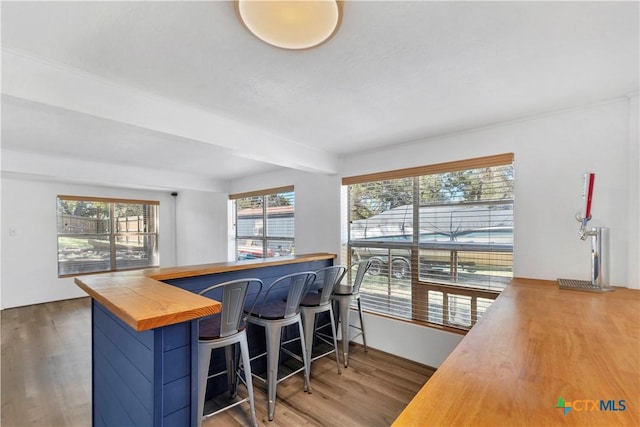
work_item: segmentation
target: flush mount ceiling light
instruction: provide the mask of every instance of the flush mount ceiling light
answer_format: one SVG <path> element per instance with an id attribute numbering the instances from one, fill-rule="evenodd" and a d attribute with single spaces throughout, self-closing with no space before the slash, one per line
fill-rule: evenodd
<path id="1" fill-rule="evenodd" d="M 236 12 L 240 20 L 249 31 L 261 40 L 269 44 L 280 48 L 294 50 L 307 49 L 320 45 L 332 37 L 339 28 L 342 16 L 342 1 L 334 0 L 235 0 L 235 6 Z"/>

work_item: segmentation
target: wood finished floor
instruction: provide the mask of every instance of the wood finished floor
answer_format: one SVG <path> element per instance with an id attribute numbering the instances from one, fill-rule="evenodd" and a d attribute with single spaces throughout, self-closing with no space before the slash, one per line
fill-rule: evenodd
<path id="1" fill-rule="evenodd" d="M 2 347 L 1 362 L 1 426 L 6 427 L 23 427 L 91 426 L 91 357 L 90 302 L 88 298 L 78 299 L 3 310 L 1 316 Z M 279 384 L 275 418 L 271 423 L 267 420 L 265 387 L 259 382 L 254 384 L 258 422 L 260 426 L 279 427 L 318 426 L 389 426 L 397 416 L 434 372 L 431 368 L 372 349 L 365 353 L 362 346 L 351 345 L 350 366 L 338 375 L 335 360 L 325 356 L 312 364 L 311 380 L 313 392 L 309 395 L 303 391 L 302 375 L 297 375 Z M 248 404 L 244 404 L 205 420 L 203 427 L 222 426 L 243 426 L 249 424 Z"/>

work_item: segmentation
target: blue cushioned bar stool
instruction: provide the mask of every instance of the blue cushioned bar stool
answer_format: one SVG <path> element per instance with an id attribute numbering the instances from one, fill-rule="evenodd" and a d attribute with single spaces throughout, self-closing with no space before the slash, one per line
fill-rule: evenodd
<path id="1" fill-rule="evenodd" d="M 348 368 L 348 359 L 349 343 L 352 339 L 362 335 L 365 352 L 367 351 L 366 339 L 360 295 L 360 287 L 367 271 L 371 266 L 372 262 L 371 259 L 359 262 L 354 281 L 352 286 L 346 285 L 337 285 L 334 289 L 332 299 L 337 307 L 338 317 L 338 321 L 341 325 L 341 335 L 343 351 L 344 366 Z M 353 301 L 357 301 L 357 306 L 360 322 L 360 326 L 354 325 L 350 323 L 350 317 L 351 305 Z M 350 327 L 360 330 L 352 337 L 350 337 Z"/>
<path id="2" fill-rule="evenodd" d="M 322 357 L 335 353 L 338 373 L 341 373 L 337 342 L 336 324 L 332 305 L 330 299 L 335 287 L 339 284 L 346 272 L 346 267 L 337 265 L 339 266 L 332 266 L 316 271 L 317 278 L 316 282 L 320 287 L 318 292 L 310 292 L 305 295 L 300 304 L 300 308 L 305 332 L 306 348 L 310 363 Z M 314 356 L 313 351 L 314 338 L 318 341 L 332 346 L 330 350 L 321 351 Z M 328 311 L 330 322 L 317 327 L 318 314 Z M 332 335 L 330 337 L 323 332 L 326 327 L 330 327 Z M 332 338 L 332 342 L 328 341 Z"/>
<path id="3" fill-rule="evenodd" d="M 305 391 L 311 392 L 311 386 L 309 380 L 309 362 L 306 351 L 299 305 L 301 300 L 306 293 L 316 276 L 314 272 L 302 272 L 284 276 L 277 279 L 267 288 L 261 301 L 248 313 L 247 322 L 264 327 L 266 338 L 266 351 L 261 354 L 251 357 L 252 361 L 266 356 L 267 362 L 266 380 L 259 376 L 253 376 L 267 383 L 268 404 L 267 405 L 269 421 L 272 421 L 275 413 L 276 389 L 278 383 L 302 371 L 304 372 Z M 280 351 L 303 363 L 302 366 L 287 373 L 282 378 L 278 375 L 280 356 Z M 283 341 L 282 334 L 284 327 L 298 323 L 299 337 Z M 301 357 L 284 347 L 294 341 L 300 341 Z"/>
<path id="4" fill-rule="evenodd" d="M 222 310 L 219 314 L 201 319 L 199 323 L 199 365 L 198 410 L 200 426 L 204 418 L 215 415 L 232 407 L 248 401 L 250 405 L 252 425 L 257 426 L 250 362 L 244 315 L 244 308 L 249 290 L 256 296 L 252 299 L 255 303 L 262 288 L 262 281 L 258 279 L 240 279 L 214 285 L 200 292 L 204 296 L 209 296 L 222 302 Z M 226 373 L 227 377 L 229 392 L 234 400 L 237 393 L 238 378 L 245 384 L 248 392 L 247 398 L 229 404 L 208 414 L 204 415 L 204 406 L 208 380 Z M 212 349 L 224 348 L 227 369 L 209 376 Z M 236 344 L 240 345 L 240 351 L 244 373 L 243 379 L 236 363 Z M 222 290 L 222 299 L 219 295 Z"/>

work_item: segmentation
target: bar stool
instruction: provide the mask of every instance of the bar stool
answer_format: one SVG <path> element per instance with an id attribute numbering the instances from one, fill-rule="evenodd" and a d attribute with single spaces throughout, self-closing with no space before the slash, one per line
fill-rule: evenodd
<path id="1" fill-rule="evenodd" d="M 316 271 L 316 277 L 321 279 L 319 292 L 310 292 L 305 295 L 300 304 L 300 307 L 305 334 L 306 351 L 309 358 L 310 365 L 315 360 L 335 352 L 338 373 L 341 373 L 338 350 L 337 341 L 336 325 L 332 305 L 330 299 L 334 289 L 344 276 L 346 272 L 346 267 L 342 266 L 331 266 Z M 313 356 L 313 345 L 315 337 L 322 342 L 333 346 L 331 350 Z M 324 312 L 329 312 L 330 322 L 317 328 L 317 315 Z M 331 327 L 332 336 L 330 337 L 321 331 L 327 326 Z M 328 339 L 332 338 L 332 344 Z"/>
<path id="2" fill-rule="evenodd" d="M 267 383 L 268 400 L 267 405 L 269 422 L 273 420 L 275 411 L 276 393 L 277 384 L 297 373 L 304 371 L 305 391 L 311 393 L 311 386 L 309 380 L 309 360 L 307 356 L 299 306 L 301 300 L 316 277 L 315 272 L 302 272 L 279 277 L 267 289 L 261 302 L 248 312 L 247 322 L 265 327 L 266 343 L 266 351 L 251 358 L 251 362 L 266 355 L 267 363 L 267 380 L 254 374 L 256 378 Z M 278 378 L 280 351 L 302 362 L 302 367 L 295 369 L 282 378 Z M 298 323 L 299 338 L 283 341 L 282 337 L 283 327 Z M 302 357 L 283 347 L 285 345 L 300 340 Z"/>
<path id="3" fill-rule="evenodd" d="M 372 264 L 371 258 L 367 260 L 359 262 L 355 278 L 352 286 L 346 285 L 339 285 L 334 288 L 332 299 L 338 307 L 338 321 L 341 325 L 342 340 L 344 363 L 345 368 L 348 367 L 348 360 L 349 342 L 355 337 L 362 336 L 365 352 L 367 352 L 366 338 L 359 290 L 365 274 Z M 359 314 L 360 322 L 360 326 L 350 324 L 350 313 L 352 301 L 357 301 L 357 307 Z M 350 326 L 360 331 L 350 338 Z"/>
<path id="4" fill-rule="evenodd" d="M 253 302 L 255 303 L 264 283 L 258 279 L 240 279 L 214 285 L 200 292 L 202 296 L 212 295 L 217 289 L 216 298 L 222 302 L 222 309 L 220 313 L 201 319 L 199 323 L 199 338 L 198 347 L 199 369 L 198 400 L 198 426 L 206 418 L 248 401 L 250 405 L 251 418 L 253 425 L 257 426 L 246 329 L 246 325 L 243 318 L 243 311 L 249 289 L 253 292 L 257 289 Z M 248 397 L 230 404 L 222 408 L 205 415 L 204 410 L 205 398 L 208 380 L 226 373 L 227 377 L 229 392 L 232 398 L 236 398 L 238 377 L 245 385 L 248 392 Z M 227 369 L 209 376 L 212 349 L 224 348 Z M 243 367 L 245 371 L 245 379 L 241 378 L 240 371 L 236 365 L 235 345 L 239 343 Z M 218 296 L 222 289 L 222 299 Z"/>

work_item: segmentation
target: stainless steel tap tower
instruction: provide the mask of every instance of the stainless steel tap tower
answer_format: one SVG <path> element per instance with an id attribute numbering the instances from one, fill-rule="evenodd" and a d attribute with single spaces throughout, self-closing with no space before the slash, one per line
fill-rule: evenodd
<path id="1" fill-rule="evenodd" d="M 594 174 L 585 174 L 585 191 L 583 195 L 585 202 L 584 210 L 576 214 L 576 219 L 580 224 L 579 233 L 581 240 L 586 240 L 587 237 L 591 237 L 591 272 L 590 281 L 566 279 L 558 279 L 559 288 L 564 289 L 577 290 L 595 292 L 605 292 L 614 290 L 610 285 L 609 276 L 609 228 L 605 227 L 594 227 L 587 231 L 587 224 L 590 219 L 591 197 L 593 188 Z"/>
<path id="2" fill-rule="evenodd" d="M 582 225 L 579 232 L 581 240 L 586 240 L 587 237 L 591 237 L 591 269 L 590 280 L 557 279 L 560 289 L 578 290 L 592 292 L 604 292 L 613 291 L 609 279 L 609 227 L 596 227 L 586 230 L 586 221 L 581 221 Z"/>
<path id="3" fill-rule="evenodd" d="M 602 291 L 613 291 L 609 279 L 609 227 L 594 227 L 587 231 L 582 239 L 585 240 L 587 235 L 591 237 L 591 276 L 590 285 Z"/>

